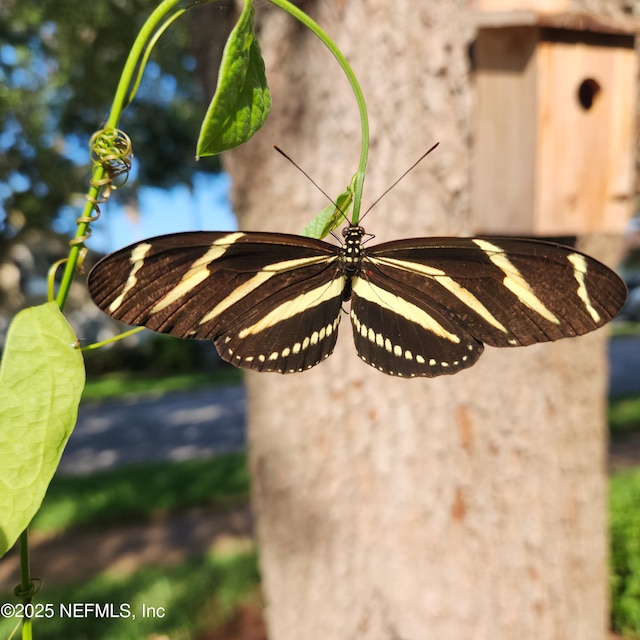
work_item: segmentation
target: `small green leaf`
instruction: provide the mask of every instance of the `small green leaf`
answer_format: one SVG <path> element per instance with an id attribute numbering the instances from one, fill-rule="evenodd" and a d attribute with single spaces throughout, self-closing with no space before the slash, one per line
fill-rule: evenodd
<path id="1" fill-rule="evenodd" d="M 263 125 L 269 113 L 271 105 L 271 97 L 267 84 L 264 64 L 259 47 L 253 32 L 255 10 L 251 0 L 245 0 L 245 7 L 225 46 L 220 69 L 217 88 L 202 125 L 197 146 L 196 158 L 216 154 L 240 145 L 249 140 Z"/>
<path id="2" fill-rule="evenodd" d="M 85 379 L 82 354 L 74 347 L 76 337 L 56 304 L 50 302 L 39 306 L 26 309 L 17 314 L 9 329 L 0 370 L 0 557 L 11 548 L 22 531 L 27 527 L 40 506 L 77 417 L 77 410 Z"/>
<path id="3" fill-rule="evenodd" d="M 328 206 L 315 216 L 313 220 L 305 226 L 301 233 L 304 236 L 319 239 L 326 237 L 329 233 L 338 227 L 345 221 L 347 212 L 352 203 L 353 197 L 353 192 L 351 184 L 348 189 L 337 197 L 336 203 Z"/>

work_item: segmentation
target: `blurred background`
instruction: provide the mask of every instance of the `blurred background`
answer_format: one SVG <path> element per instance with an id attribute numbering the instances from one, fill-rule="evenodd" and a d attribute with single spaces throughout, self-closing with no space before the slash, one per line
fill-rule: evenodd
<path id="1" fill-rule="evenodd" d="M 128 618 L 51 620 L 37 624 L 38 638 L 197 638 L 201 640 L 264 640 L 263 606 L 250 507 L 245 432 L 246 400 L 241 373 L 220 361 L 213 346 L 144 333 L 86 355 L 88 382 L 76 427 L 42 508 L 33 524 L 32 574 L 43 579 L 41 602 L 145 603 L 158 609 L 151 617 L 132 623 Z M 48 266 L 65 256 L 89 177 L 87 146 L 90 135 L 106 117 L 119 72 L 140 25 L 156 4 L 155 0 L 14 0 L 0 0 L 0 349 L 10 320 L 20 308 L 45 301 Z M 233 15 L 227 2 L 216 4 L 215 33 L 194 28 L 195 17 L 176 21 L 156 47 L 134 104 L 125 113 L 122 126 L 134 141 L 135 161 L 128 183 L 107 202 L 88 242 L 87 270 L 100 255 L 149 236 L 195 229 L 227 230 L 238 227 L 229 203 L 230 180 L 215 158 L 194 164 L 195 139 L 210 95 L 210 83 Z M 629 223 L 619 270 L 630 288 L 629 302 L 609 329 L 610 386 L 608 402 L 611 546 L 611 629 L 640 638 L 640 306 L 640 221 L 634 217 Z M 66 314 L 84 345 L 116 335 L 122 328 L 106 319 L 88 300 L 82 277 L 76 279 Z M 7 601 L 19 580 L 16 550 L 0 561 L 0 599 Z M 0 635 L 4 638 L 12 625 L 3 620 Z"/>

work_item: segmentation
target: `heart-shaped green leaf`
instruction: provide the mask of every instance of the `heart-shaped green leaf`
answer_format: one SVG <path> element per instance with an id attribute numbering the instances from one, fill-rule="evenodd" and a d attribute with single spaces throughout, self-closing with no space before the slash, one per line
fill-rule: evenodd
<path id="1" fill-rule="evenodd" d="M 9 328 L 0 370 L 0 557 L 11 548 L 22 531 L 27 527 L 40 506 L 69 436 L 75 424 L 78 406 L 85 379 L 83 360 L 80 351 L 74 347 L 76 337 L 56 304 L 51 302 L 39 306 L 26 309 L 17 314 Z"/>
<path id="2" fill-rule="evenodd" d="M 216 91 L 202 125 L 197 145 L 197 158 L 216 154 L 240 145 L 249 140 L 265 122 L 271 107 L 271 97 L 267 84 L 263 59 L 253 31 L 255 11 L 251 0 L 245 0 L 245 5 L 242 13 L 225 46 L 221 63 Z"/>

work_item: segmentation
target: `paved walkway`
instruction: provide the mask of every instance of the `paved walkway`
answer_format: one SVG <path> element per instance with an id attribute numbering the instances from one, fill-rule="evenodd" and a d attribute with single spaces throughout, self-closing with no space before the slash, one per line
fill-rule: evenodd
<path id="1" fill-rule="evenodd" d="M 208 457 L 217 453 L 242 450 L 246 445 L 245 434 L 246 398 L 244 388 L 239 385 L 185 393 L 171 393 L 161 397 L 97 403 L 81 406 L 77 425 L 61 461 L 60 472 L 68 474 L 92 472 L 111 468 L 118 465 L 160 460 L 180 460 L 198 457 Z M 612 339 L 609 346 L 611 367 L 610 386 L 614 394 L 640 393 L 640 337 Z"/>
<path id="2" fill-rule="evenodd" d="M 174 461 L 200 457 L 206 457 L 223 452 L 238 451 L 245 448 L 245 390 L 239 385 L 185 393 L 170 393 L 158 398 L 154 397 L 87 404 L 80 407 L 77 424 L 61 460 L 59 471 L 66 474 L 88 473 L 107 469 L 123 464 L 131 464 L 149 461 L 170 460 Z"/>
<path id="3" fill-rule="evenodd" d="M 640 338 L 634 336 L 630 337 L 620 337 L 609 341 L 610 381 L 610 388 L 613 395 L 628 394 L 635 393 L 640 394 Z"/>

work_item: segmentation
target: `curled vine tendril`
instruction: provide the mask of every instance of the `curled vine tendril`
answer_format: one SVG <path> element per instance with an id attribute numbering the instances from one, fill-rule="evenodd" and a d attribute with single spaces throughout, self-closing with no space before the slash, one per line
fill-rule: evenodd
<path id="1" fill-rule="evenodd" d="M 33 578 L 29 583 L 26 589 L 21 584 L 15 587 L 14 591 L 14 595 L 19 598 L 30 598 L 34 596 L 40 589 L 42 584 L 40 578 Z"/>
<path id="2" fill-rule="evenodd" d="M 118 185 L 112 187 L 122 186 L 127 179 L 133 157 L 131 141 L 127 134 L 118 129 L 110 128 L 94 133 L 89 143 L 92 162 L 99 165 L 103 168 L 110 183 L 124 175 L 124 179 L 119 181 Z"/>
<path id="3" fill-rule="evenodd" d="M 55 278 L 59 268 L 68 261 L 68 257 L 63 259 L 59 260 L 52 265 L 51 266 L 48 271 L 47 284 L 47 301 L 53 301 L 55 297 Z"/>
<path id="4" fill-rule="evenodd" d="M 89 144 L 93 169 L 90 184 L 92 188 L 91 192 L 85 196 L 92 206 L 91 213 L 80 216 L 76 220 L 77 225 L 87 225 L 84 234 L 71 240 L 69 244 L 83 246 L 91 234 L 90 224 L 100 217 L 100 205 L 107 201 L 113 191 L 126 183 L 131 168 L 133 155 L 131 141 L 127 134 L 118 129 L 110 128 L 95 132 L 91 138 Z"/>

